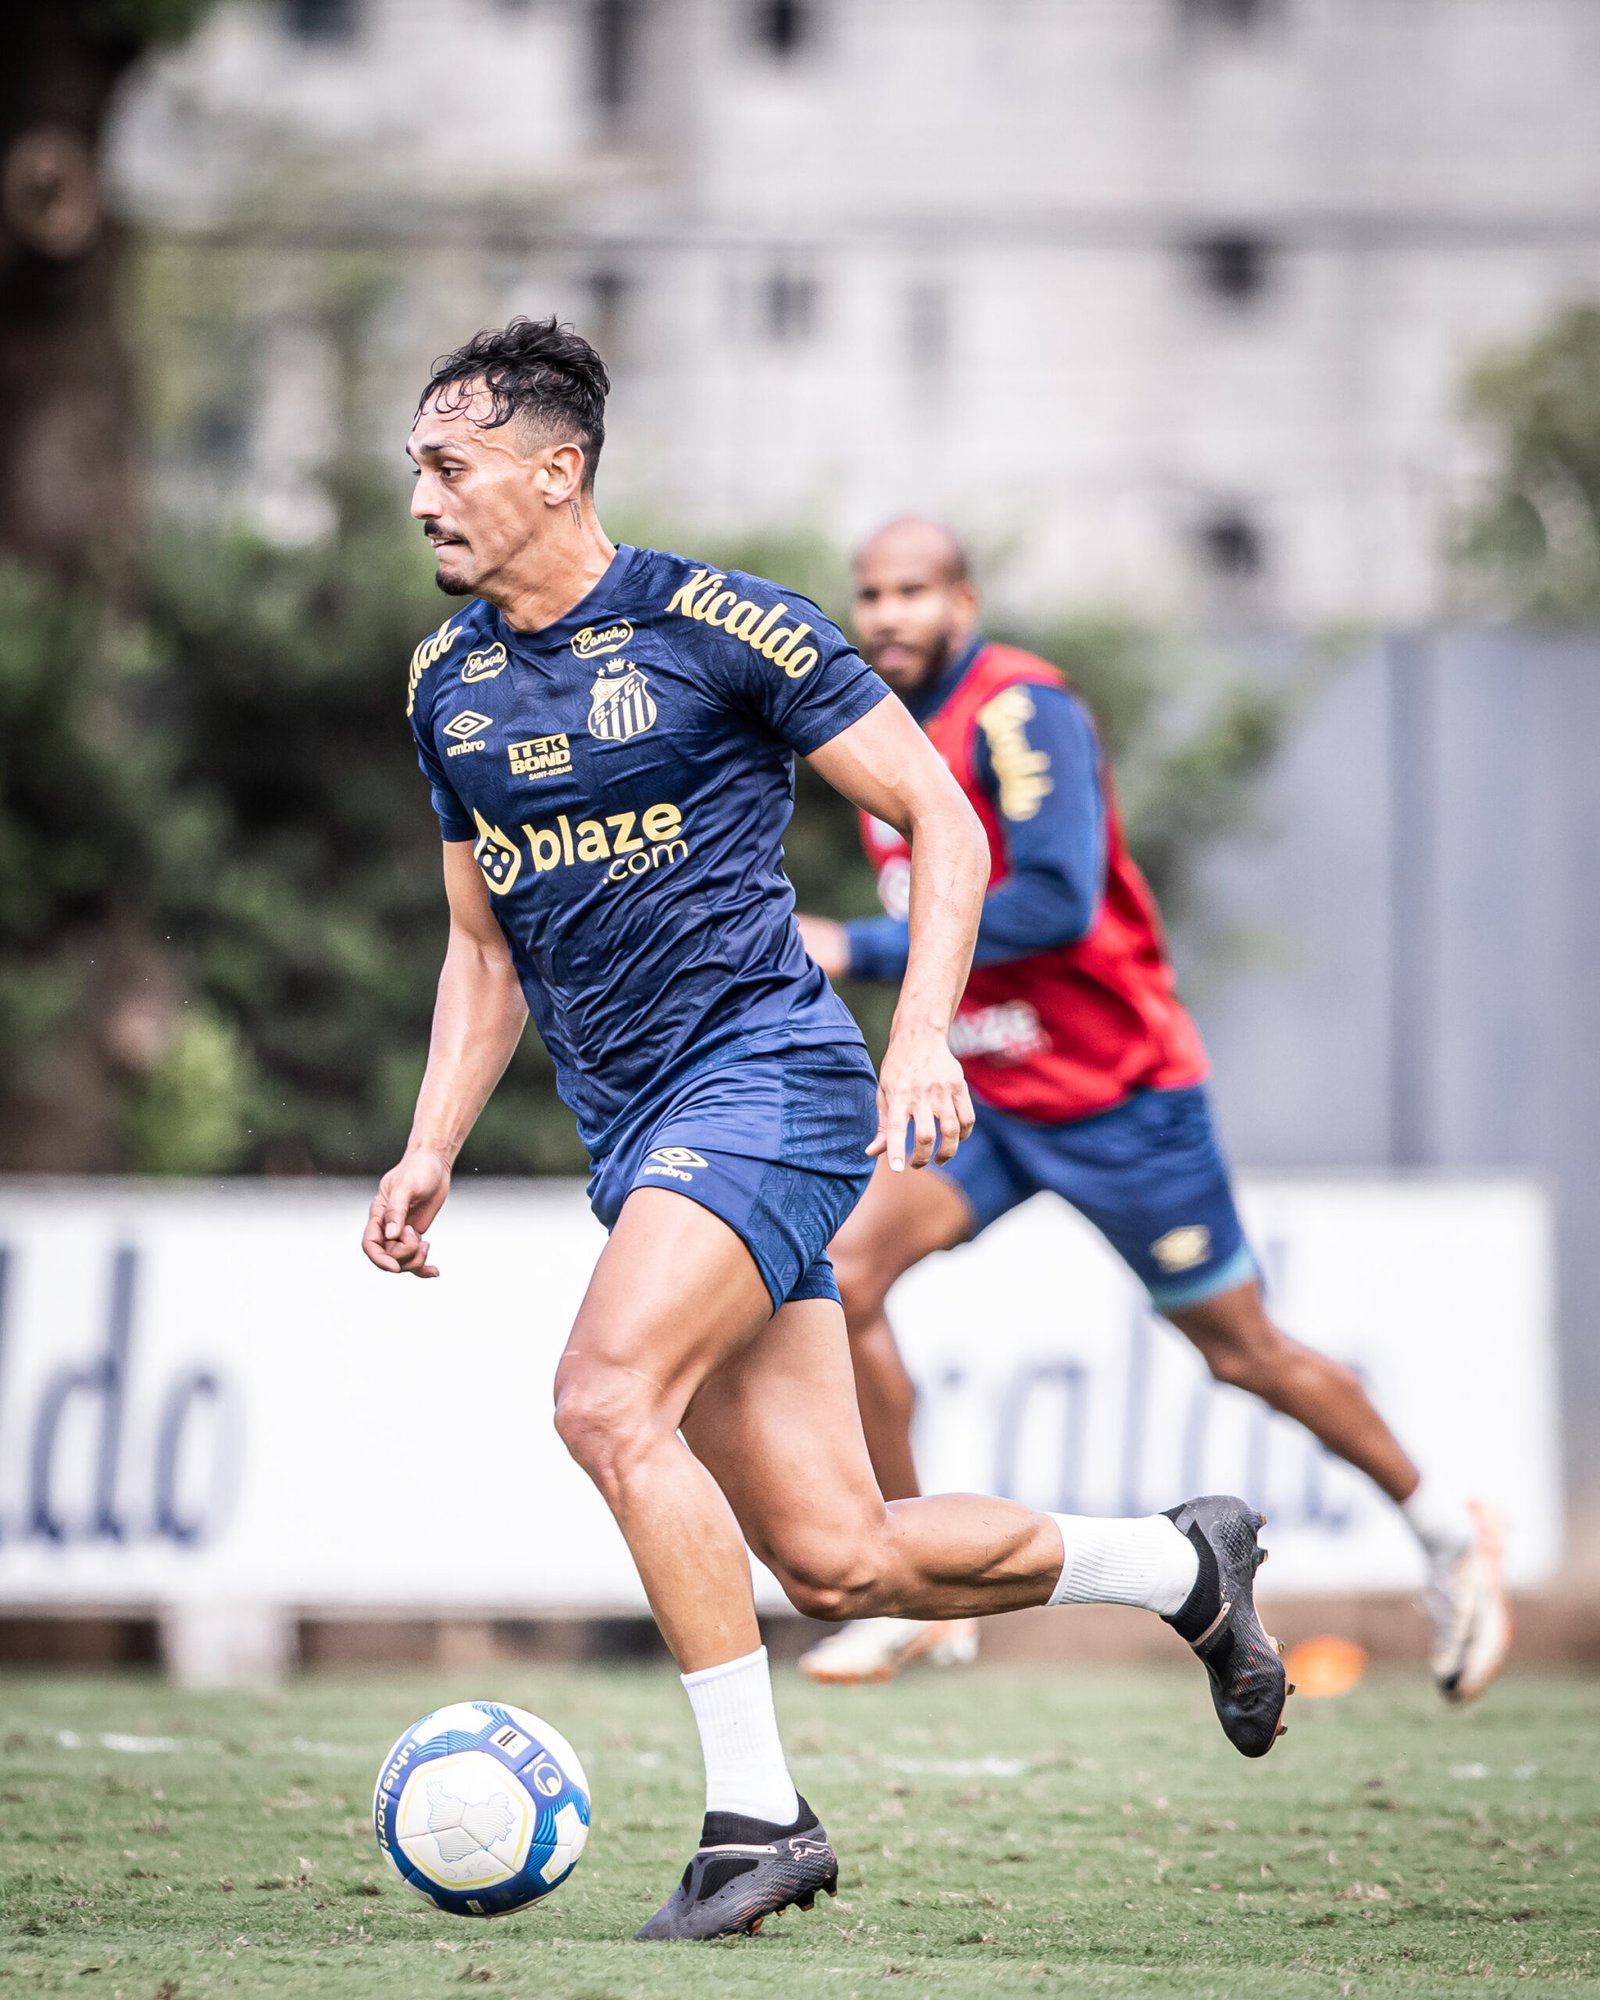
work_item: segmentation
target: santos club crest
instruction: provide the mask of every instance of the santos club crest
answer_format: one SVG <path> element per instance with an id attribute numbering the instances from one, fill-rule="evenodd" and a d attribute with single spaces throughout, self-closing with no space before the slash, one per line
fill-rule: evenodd
<path id="1" fill-rule="evenodd" d="M 658 710 L 643 673 L 634 663 L 622 658 L 606 662 L 592 684 L 592 698 L 587 727 L 593 736 L 610 741 L 625 741 L 650 729 L 657 719 Z"/>

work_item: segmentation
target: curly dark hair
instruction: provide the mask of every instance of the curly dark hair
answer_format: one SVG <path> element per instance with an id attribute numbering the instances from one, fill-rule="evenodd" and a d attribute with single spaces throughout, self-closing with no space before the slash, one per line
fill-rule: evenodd
<path id="1" fill-rule="evenodd" d="M 467 403 L 480 383 L 488 392 L 492 406 L 484 427 L 498 427 L 520 417 L 538 429 L 567 434 L 584 449 L 584 488 L 591 487 L 605 436 L 604 406 L 611 386 L 608 372 L 598 353 L 571 325 L 559 323 L 553 314 L 543 321 L 516 316 L 504 328 L 481 330 L 459 349 L 436 359 L 418 404 L 418 412 L 431 401 L 447 411 Z"/>

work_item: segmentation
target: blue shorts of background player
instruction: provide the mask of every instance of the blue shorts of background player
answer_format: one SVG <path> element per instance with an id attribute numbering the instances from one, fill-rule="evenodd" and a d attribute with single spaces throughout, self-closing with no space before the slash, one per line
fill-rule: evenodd
<path id="1" fill-rule="evenodd" d="M 874 1166 L 864 1150 L 877 1128 L 876 1079 L 865 1050 L 850 1043 L 828 1044 L 742 1058 L 689 1076 L 664 1102 L 651 1106 L 594 1167 L 588 1190 L 592 1209 L 609 1231 L 629 1194 L 638 1188 L 663 1187 L 692 1199 L 727 1223 L 747 1246 L 771 1295 L 774 1312 L 790 1301 L 840 1298 L 826 1246 L 864 1193 Z"/>
<path id="2" fill-rule="evenodd" d="M 1139 1092 L 1105 1113 L 1056 1125 L 1039 1125 L 979 1104 L 975 1131 L 946 1166 L 934 1169 L 954 1182 L 972 1211 L 974 1236 L 1040 1190 L 1060 1195 L 1095 1225 L 1144 1284 L 1158 1309 L 1179 1311 L 1259 1276 L 1257 1263 L 1244 1237 L 1204 1087 Z"/>

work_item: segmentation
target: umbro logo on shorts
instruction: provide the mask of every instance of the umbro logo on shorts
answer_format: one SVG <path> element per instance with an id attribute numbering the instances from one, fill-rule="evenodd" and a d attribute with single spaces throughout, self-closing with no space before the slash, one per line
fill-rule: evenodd
<path id="1" fill-rule="evenodd" d="M 705 1158 L 691 1149 L 683 1146 L 668 1146 L 652 1150 L 642 1171 L 645 1176 L 655 1176 L 682 1181 L 693 1180 L 692 1169 L 705 1169 L 708 1164 Z"/>
<path id="2" fill-rule="evenodd" d="M 1149 1247 L 1163 1272 L 1176 1273 L 1191 1269 L 1205 1262 L 1211 1251 L 1211 1235 L 1206 1225 L 1182 1225 L 1170 1230 Z"/>

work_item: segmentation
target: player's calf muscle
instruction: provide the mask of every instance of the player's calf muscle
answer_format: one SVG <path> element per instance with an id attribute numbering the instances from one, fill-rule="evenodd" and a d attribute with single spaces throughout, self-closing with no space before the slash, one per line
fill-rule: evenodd
<path id="1" fill-rule="evenodd" d="M 944 1496 L 888 1504 L 875 1518 L 842 1530 L 799 1519 L 781 1526 L 761 1551 L 797 1610 L 830 1623 L 879 1614 L 931 1618 L 981 1614 L 1043 1603 L 1061 1570 L 1060 1536 L 1048 1519 L 1016 1504 L 973 1496 Z"/>

